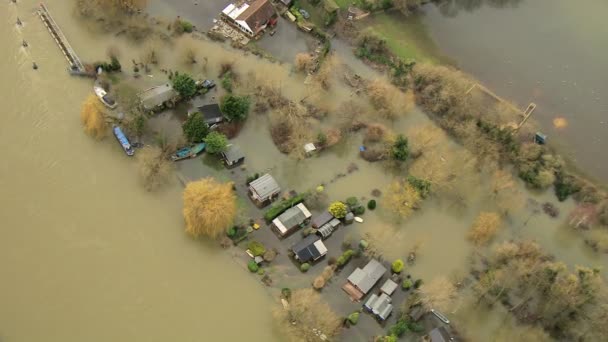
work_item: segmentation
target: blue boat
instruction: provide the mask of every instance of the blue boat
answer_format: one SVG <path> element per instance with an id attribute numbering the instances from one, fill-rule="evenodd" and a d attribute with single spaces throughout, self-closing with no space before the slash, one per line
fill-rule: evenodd
<path id="1" fill-rule="evenodd" d="M 113 132 L 125 152 L 128 156 L 133 156 L 134 154 L 134 150 L 126 136 L 122 131 L 120 127 L 118 126 L 114 126 L 113 128 Z"/>
<path id="2" fill-rule="evenodd" d="M 188 158 L 193 158 L 195 157 L 201 152 L 205 149 L 206 145 L 205 143 L 200 143 L 195 145 L 177 150 L 176 153 L 171 156 L 172 161 L 176 161 Z"/>

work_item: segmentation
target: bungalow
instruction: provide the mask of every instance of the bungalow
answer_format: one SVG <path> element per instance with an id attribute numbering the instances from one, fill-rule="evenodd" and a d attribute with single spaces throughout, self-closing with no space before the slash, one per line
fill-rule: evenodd
<path id="1" fill-rule="evenodd" d="M 266 205 L 278 198 L 281 192 L 281 189 L 275 179 L 269 174 L 265 174 L 250 183 L 249 184 L 249 196 L 257 205 L 261 207 Z"/>
<path id="2" fill-rule="evenodd" d="M 379 296 L 373 294 L 364 305 L 364 308 L 371 312 L 375 315 L 381 320 L 385 320 L 389 317 L 392 312 L 393 307 L 391 303 L 391 298 L 387 294 L 383 293 Z"/>
<path id="3" fill-rule="evenodd" d="M 326 211 L 321 214 L 313 218 L 311 222 L 312 227 L 317 229 L 326 224 L 330 222 L 334 217 L 332 214 L 327 211 Z"/>
<path id="4" fill-rule="evenodd" d="M 218 104 L 207 104 L 209 105 L 200 106 L 193 110 L 188 113 L 188 117 L 189 116 L 197 112 L 202 114 L 204 119 L 205 123 L 210 126 L 217 124 L 223 121 L 224 117 L 222 113 Z"/>
<path id="5" fill-rule="evenodd" d="M 299 228 L 310 220 L 311 214 L 307 208 L 305 207 L 303 203 L 300 203 L 295 206 L 287 210 L 279 216 L 272 221 L 271 228 L 275 230 L 280 237 L 285 237 Z"/>
<path id="6" fill-rule="evenodd" d="M 321 258 L 327 254 L 327 248 L 319 237 L 315 235 L 309 235 L 294 245 L 292 248 L 294 255 L 297 260 L 302 263 L 308 262 L 312 262 L 316 261 Z"/>
<path id="7" fill-rule="evenodd" d="M 168 105 L 172 105 L 174 100 L 179 95 L 173 88 L 170 84 L 164 84 L 147 89 L 140 93 L 138 95 L 141 105 L 145 111 L 152 111 L 162 109 L 162 107 Z"/>
<path id="8" fill-rule="evenodd" d="M 353 300 L 357 301 L 364 297 L 386 272 L 386 268 L 379 262 L 375 259 L 371 259 L 363 269 L 357 267 L 347 279 L 347 283 L 343 286 L 343 290 L 349 294 Z"/>
<path id="9" fill-rule="evenodd" d="M 317 235 L 319 235 L 322 239 L 326 239 L 327 238 L 341 225 L 341 221 L 338 219 L 334 218 L 329 222 L 325 224 L 320 228 L 317 231 Z"/>
<path id="10" fill-rule="evenodd" d="M 244 161 L 245 157 L 238 146 L 233 144 L 229 144 L 226 151 L 221 153 L 223 159 L 227 167 L 233 167 Z"/>
<path id="11" fill-rule="evenodd" d="M 228 23 L 237 28 L 251 38 L 256 36 L 269 25 L 272 26 L 276 23 L 276 12 L 269 0 L 254 0 L 249 3 L 245 2 L 234 4 L 230 4 L 221 12 L 221 18 Z"/>

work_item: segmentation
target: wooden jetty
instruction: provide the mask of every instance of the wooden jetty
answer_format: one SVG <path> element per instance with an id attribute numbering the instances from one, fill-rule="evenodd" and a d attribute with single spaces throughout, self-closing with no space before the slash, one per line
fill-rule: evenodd
<path id="1" fill-rule="evenodd" d="M 63 33 L 51 15 L 47 7 L 42 3 L 40 3 L 39 8 L 37 12 L 40 18 L 47 28 L 49 32 L 55 41 L 68 62 L 70 75 L 88 75 L 83 64 Z"/>

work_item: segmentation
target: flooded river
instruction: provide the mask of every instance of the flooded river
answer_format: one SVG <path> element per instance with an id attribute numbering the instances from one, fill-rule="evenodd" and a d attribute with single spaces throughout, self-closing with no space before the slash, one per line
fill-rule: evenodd
<path id="1" fill-rule="evenodd" d="M 608 11 L 608 2 L 601 0 L 574 1 L 566 0 L 546 0 L 468 1 L 452 0 L 441 6 L 428 5 L 423 8 L 422 19 L 439 49 L 463 69 L 482 81 L 500 95 L 517 103 L 524 108 L 530 102 L 538 103 L 538 107 L 534 115 L 553 142 L 559 145 L 562 151 L 578 163 L 583 170 L 605 182 L 608 182 L 608 160 L 601 158 L 608 143 L 608 82 L 604 79 L 608 71 L 608 27 L 605 23 L 605 15 Z M 562 129 L 554 129 L 553 120 L 558 117 L 565 117 L 569 125 Z"/>
<path id="2" fill-rule="evenodd" d="M 176 339 L 182 341 L 268 341 L 279 340 L 273 331 L 270 315 L 271 299 L 257 282 L 214 245 L 193 241 L 184 234 L 181 213 L 181 190 L 177 185 L 157 194 L 146 193 L 138 183 L 134 161 L 124 156 L 113 138 L 97 143 L 83 133 L 79 117 L 80 104 L 91 90 L 92 81 L 70 77 L 66 71 L 67 64 L 41 22 L 32 14 L 37 1 L 19 1 L 16 6 L 8 1 L 0 1 L 0 38 L 3 47 L 0 53 L 0 92 L 4 108 L 0 117 L 0 145 L 3 149 L 3 160 L 0 167 L 0 340 L 4 342 L 23 341 L 168 341 Z M 72 45 L 86 57 L 104 58 L 105 43 L 102 38 L 91 42 L 71 18 L 71 1 L 47 1 L 68 37 L 74 37 Z M 25 25 L 20 29 L 14 24 L 19 16 Z M 20 48 L 23 38 L 31 45 L 28 49 Z M 40 70 L 32 71 L 32 61 L 38 62 Z"/>

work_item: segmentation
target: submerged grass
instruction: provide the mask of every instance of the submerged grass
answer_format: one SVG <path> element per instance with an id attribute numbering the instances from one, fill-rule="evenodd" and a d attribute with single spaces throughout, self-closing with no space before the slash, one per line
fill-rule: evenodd
<path id="1" fill-rule="evenodd" d="M 388 47 L 395 55 L 404 59 L 410 59 L 438 64 L 445 61 L 441 54 L 426 30 L 425 26 L 417 16 L 412 16 L 405 18 L 399 14 L 393 14 L 382 13 L 375 14 L 365 21 L 365 26 L 374 33 L 385 40 Z"/>

